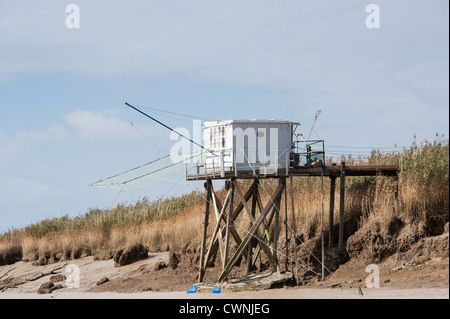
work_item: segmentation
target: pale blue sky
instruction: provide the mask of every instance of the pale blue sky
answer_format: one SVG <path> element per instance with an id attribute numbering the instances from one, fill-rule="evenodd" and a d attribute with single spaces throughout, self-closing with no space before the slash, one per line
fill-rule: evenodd
<path id="1" fill-rule="evenodd" d="M 448 135 L 448 105 L 449 33 L 448 1 L 304 1 L 232 0 L 148 1 L 58 0 L 0 1 L 0 232 L 13 227 L 20 227 L 43 218 L 84 213 L 91 207 L 109 207 L 118 202 L 131 202 L 146 195 L 152 198 L 165 195 L 174 195 L 192 188 L 181 185 L 172 189 L 172 184 L 140 191 L 118 191 L 88 187 L 90 183 L 149 161 L 167 153 L 170 149 L 169 132 L 135 113 L 130 113 L 133 121 L 152 143 L 132 127 L 124 103 L 129 102 L 210 119 L 287 119 L 300 122 L 304 131 L 309 131 L 316 111 L 322 110 L 313 137 L 322 138 L 330 145 L 389 147 L 410 145 L 415 133 L 419 140 L 434 138 L 436 132 Z M 369 29 L 365 27 L 366 5 L 376 3 L 381 9 L 381 29 Z M 79 4 L 81 17 L 79 29 L 67 29 L 65 7 L 71 3 Z M 191 123 L 160 116 L 168 125 L 190 127 Z"/>

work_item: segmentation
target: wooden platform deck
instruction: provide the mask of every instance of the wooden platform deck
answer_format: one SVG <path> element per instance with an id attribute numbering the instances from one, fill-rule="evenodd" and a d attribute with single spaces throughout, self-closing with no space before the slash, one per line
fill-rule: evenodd
<path id="1" fill-rule="evenodd" d="M 322 176 L 331 177 L 339 177 L 341 173 L 341 166 L 336 166 L 328 165 L 323 167 L 306 167 L 290 168 L 288 175 L 283 174 L 273 175 L 267 175 L 259 174 L 258 178 L 276 178 L 294 176 L 314 176 L 318 177 Z M 379 175 L 390 176 L 396 176 L 399 171 L 399 166 L 395 165 L 371 165 L 357 166 L 345 165 L 345 172 L 346 176 L 375 176 Z M 241 172 L 237 175 L 233 172 L 226 172 L 223 177 L 218 172 L 214 174 L 212 173 L 205 174 L 205 173 L 192 174 L 186 175 L 186 180 L 190 181 L 197 180 L 219 180 L 236 178 L 234 179 L 252 179 L 255 177 L 252 171 Z"/>

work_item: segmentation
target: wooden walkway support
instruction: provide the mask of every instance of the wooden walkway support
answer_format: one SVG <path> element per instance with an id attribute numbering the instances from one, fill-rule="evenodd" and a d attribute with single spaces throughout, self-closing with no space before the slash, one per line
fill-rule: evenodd
<path id="1" fill-rule="evenodd" d="M 229 188 L 223 206 L 215 193 L 210 179 L 204 184 L 207 191 L 207 201 L 205 210 L 204 225 L 201 248 L 199 274 L 198 278 L 199 282 L 203 281 L 206 268 L 212 256 L 219 250 L 223 269 L 218 281 L 222 282 L 226 280 L 228 275 L 232 268 L 240 258 L 245 258 L 247 262 L 247 268 L 249 272 L 253 270 L 259 254 L 262 250 L 268 258 L 272 271 L 279 271 L 279 265 L 277 253 L 277 246 L 279 222 L 279 211 L 282 195 L 286 188 L 286 178 L 280 178 L 277 187 L 264 207 L 258 187 L 259 182 L 256 178 L 250 187 L 244 194 L 236 180 L 231 180 Z M 241 239 L 235 228 L 236 219 L 244 210 L 250 222 L 250 226 L 245 236 Z M 206 237 L 208 224 L 209 206 L 213 206 L 216 218 L 216 224 L 208 245 L 206 245 Z M 230 256 L 231 237 L 237 246 L 235 252 Z M 233 198 L 236 194 L 237 206 L 233 208 Z M 247 204 L 252 197 L 252 208 Z M 271 229 L 273 223 L 273 234 Z"/>
<path id="2" fill-rule="evenodd" d="M 203 223 L 204 227 L 202 236 L 202 240 L 200 258 L 199 279 L 200 282 L 201 280 L 202 282 L 206 266 L 205 268 L 203 261 L 205 253 L 205 247 L 207 232 L 209 216 L 209 202 L 211 197 L 212 185 L 211 181 L 209 179 L 205 184 L 205 188 L 207 192 L 206 202 L 206 206 L 204 216 L 204 221 Z"/>
<path id="3" fill-rule="evenodd" d="M 339 249 L 343 249 L 344 237 L 344 221 L 345 199 L 345 175 L 346 177 L 345 170 L 345 162 L 341 162 L 340 179 L 340 198 L 339 219 L 339 240 L 338 245 Z"/>
<path id="4" fill-rule="evenodd" d="M 186 180 L 205 180 L 206 200 L 200 256 L 200 260 L 198 281 L 202 282 L 209 262 L 214 255 L 220 256 L 222 268 L 218 281 L 224 282 L 235 264 L 241 259 L 245 259 L 248 273 L 252 272 L 255 268 L 255 264 L 261 252 L 265 254 L 273 272 L 280 271 L 278 248 L 278 242 L 280 226 L 280 205 L 282 201 L 283 192 L 285 193 L 284 202 L 285 209 L 284 218 L 286 237 L 286 255 L 284 255 L 285 270 L 288 270 L 288 226 L 287 222 L 288 204 L 286 189 L 286 178 L 290 178 L 290 188 L 292 216 L 292 229 L 295 234 L 295 214 L 294 203 L 293 176 L 314 176 L 330 178 L 330 190 L 328 247 L 334 247 L 333 236 L 336 179 L 340 178 L 339 232 L 338 241 L 338 249 L 344 249 L 345 184 L 346 176 L 375 176 L 379 175 L 396 176 L 399 168 L 395 166 L 347 166 L 343 161 L 340 166 L 306 167 L 291 169 L 286 176 L 237 176 L 219 175 L 213 176 L 198 174 L 187 176 Z M 264 205 L 261 196 L 260 178 L 272 178 L 278 180 L 278 185 Z M 212 183 L 213 179 L 226 179 L 225 186 L 226 194 L 223 204 L 215 192 Z M 209 223 L 210 206 L 213 207 L 216 223 L 211 236 L 207 241 L 207 230 Z M 249 221 L 249 225 L 246 229 L 236 224 L 236 220 L 240 215 L 243 210 Z M 248 189 L 242 190 L 236 179 L 250 179 L 252 177 L 253 181 Z M 294 249 L 295 275 L 298 284 L 298 276 L 296 242 L 296 237 L 293 238 Z M 240 236 L 236 228 L 245 229 L 244 234 Z M 237 244 L 235 250 L 230 248 L 233 243 Z M 324 242 L 322 236 L 322 254 L 324 251 Z M 322 205 L 322 230 L 323 226 L 323 203 Z M 324 276 L 324 266 L 323 264 L 322 272 Z"/>
<path id="5" fill-rule="evenodd" d="M 253 236 L 257 238 L 261 247 L 265 251 L 274 272 L 278 270 L 278 262 L 276 254 L 277 231 L 278 215 L 278 209 L 281 197 L 282 194 L 285 188 L 285 179 L 280 179 L 279 185 L 275 192 L 271 197 L 269 201 L 261 212 L 257 219 L 251 218 L 251 213 L 243 197 L 241 197 L 241 202 L 245 208 L 251 220 L 252 224 L 244 239 L 242 241 L 229 261 L 224 259 L 226 265 L 218 280 L 220 282 L 224 281 L 231 269 L 242 255 L 243 251 L 247 246 Z M 269 212 L 275 215 L 275 234 L 273 243 L 264 241 L 258 230 L 259 226 L 262 224 Z M 270 252 L 269 248 L 270 243 L 275 247 Z M 265 225 L 266 232 L 269 228 Z"/>
<path id="6" fill-rule="evenodd" d="M 335 193 L 335 189 L 336 177 L 330 177 L 330 193 L 329 214 L 329 229 L 328 246 L 329 248 L 333 246 L 333 237 L 334 217 L 334 213 Z"/>
<path id="7" fill-rule="evenodd" d="M 293 239 L 294 253 L 294 257 L 295 267 L 293 272 L 295 276 L 296 283 L 298 286 L 299 282 L 298 269 L 297 250 L 297 247 L 296 240 L 297 242 L 296 233 L 295 212 L 294 197 L 293 179 L 291 175 L 290 178 L 290 186 L 291 202 L 292 222 L 292 227 L 294 235 Z"/>

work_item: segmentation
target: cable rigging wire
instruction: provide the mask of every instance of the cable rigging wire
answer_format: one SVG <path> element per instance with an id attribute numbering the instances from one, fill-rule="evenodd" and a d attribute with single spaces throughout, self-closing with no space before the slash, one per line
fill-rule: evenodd
<path id="1" fill-rule="evenodd" d="M 349 146 L 327 145 L 325 146 L 336 149 L 327 154 L 337 154 L 342 155 L 342 153 L 355 154 L 360 155 L 366 153 L 370 153 L 374 150 L 366 150 L 372 147 L 360 146 Z M 193 156 L 199 156 L 205 151 L 213 153 L 213 151 L 209 150 L 173 129 L 167 125 L 161 122 L 128 103 L 124 103 L 129 107 L 133 109 L 180 136 L 181 137 L 196 145 L 201 147 L 204 150 L 199 154 Z M 156 173 L 185 162 L 185 160 L 179 162 L 166 165 L 155 169 L 151 171 L 129 179 L 121 183 L 122 186 L 137 180 Z M 123 175 L 125 173 L 130 173 L 135 172 L 142 168 L 146 167 L 155 163 L 159 163 L 163 160 L 167 160 L 170 156 L 168 155 L 163 157 L 122 173 L 100 181 L 91 185 L 94 186 L 109 179 Z M 287 224 L 287 220 L 283 220 L 292 232 L 297 240 L 299 240 L 302 244 L 313 257 L 331 274 L 332 272 L 312 253 L 290 225 Z M 257 179 L 259 184 L 261 185 L 271 201 L 274 207 L 282 217 L 280 210 L 273 201 L 255 170 L 247 159 L 249 165 Z M 173 115 L 186 117 L 195 119 L 199 119 L 199 118 L 184 114 L 167 111 L 149 107 L 144 107 L 155 111 Z M 398 147 L 379 147 L 378 150 L 382 149 L 387 150 L 392 150 L 392 152 L 400 151 L 404 150 L 404 148 L 400 150 Z M 313 131 L 317 119 L 321 111 L 318 111 L 315 116 L 314 122 L 311 128 L 308 138 L 308 141 Z M 181 179 L 178 181 L 174 181 L 175 183 L 166 195 L 179 183 L 181 183 Z M 303 265 L 299 265 L 318 275 L 319 274 Z M 161 151 L 159 147 L 146 137 L 151 143 Z M 212 205 L 202 194 L 200 194 L 208 203 Z M 133 123 L 130 118 L 131 124 L 137 129 Z M 251 235 L 255 238 L 261 240 L 254 235 Z M 140 133 L 145 137 L 145 136 L 141 131 Z M 189 183 L 185 184 L 191 187 Z M 293 261 L 298 264 L 297 260 Z M 288 256 L 284 256 L 291 260 Z M 248 235 L 248 230 L 245 230 Z M 226 217 L 231 220 L 229 216 Z M 278 252 L 282 255 L 281 251 Z M 352 149 L 349 151 L 346 149 Z M 241 150 L 246 156 L 242 149 Z"/>
<path id="2" fill-rule="evenodd" d="M 202 149 L 204 150 L 210 151 L 208 152 L 213 153 L 213 151 L 209 150 L 206 149 L 205 147 L 198 143 L 194 141 L 190 138 L 183 135 L 167 125 L 161 122 L 153 117 L 149 115 L 132 105 L 126 102 L 125 105 L 126 105 L 133 109 L 152 120 L 166 128 L 175 133 L 181 137 L 198 146 Z"/>
<path id="3" fill-rule="evenodd" d="M 149 138 L 139 129 L 138 128 L 133 122 L 130 115 L 129 110 L 127 107 L 126 109 L 131 126 L 135 128 L 143 137 L 155 147 L 157 148 L 159 153 L 158 156 L 160 156 L 161 151 L 165 151 L 162 149 L 157 145 Z"/>
<path id="4" fill-rule="evenodd" d="M 211 119 L 206 119 L 199 117 L 184 114 L 171 111 L 169 111 L 153 107 L 145 106 L 133 103 L 133 105 L 137 106 L 144 109 L 151 110 L 155 112 L 165 113 L 182 117 L 190 118 L 196 120 L 208 121 Z"/>

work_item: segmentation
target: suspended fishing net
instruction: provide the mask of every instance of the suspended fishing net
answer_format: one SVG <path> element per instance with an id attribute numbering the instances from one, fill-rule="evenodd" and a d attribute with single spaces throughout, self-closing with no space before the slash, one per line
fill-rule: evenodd
<path id="1" fill-rule="evenodd" d="M 190 163 L 200 162 L 204 153 L 198 153 L 196 154 L 190 154 L 183 159 L 174 163 L 169 155 L 163 157 L 127 171 L 107 178 L 91 184 L 91 186 L 101 187 L 124 190 L 131 189 L 140 189 L 153 187 L 168 182 L 174 182 L 179 183 L 180 181 L 173 178 L 193 168 L 188 165 Z"/>

